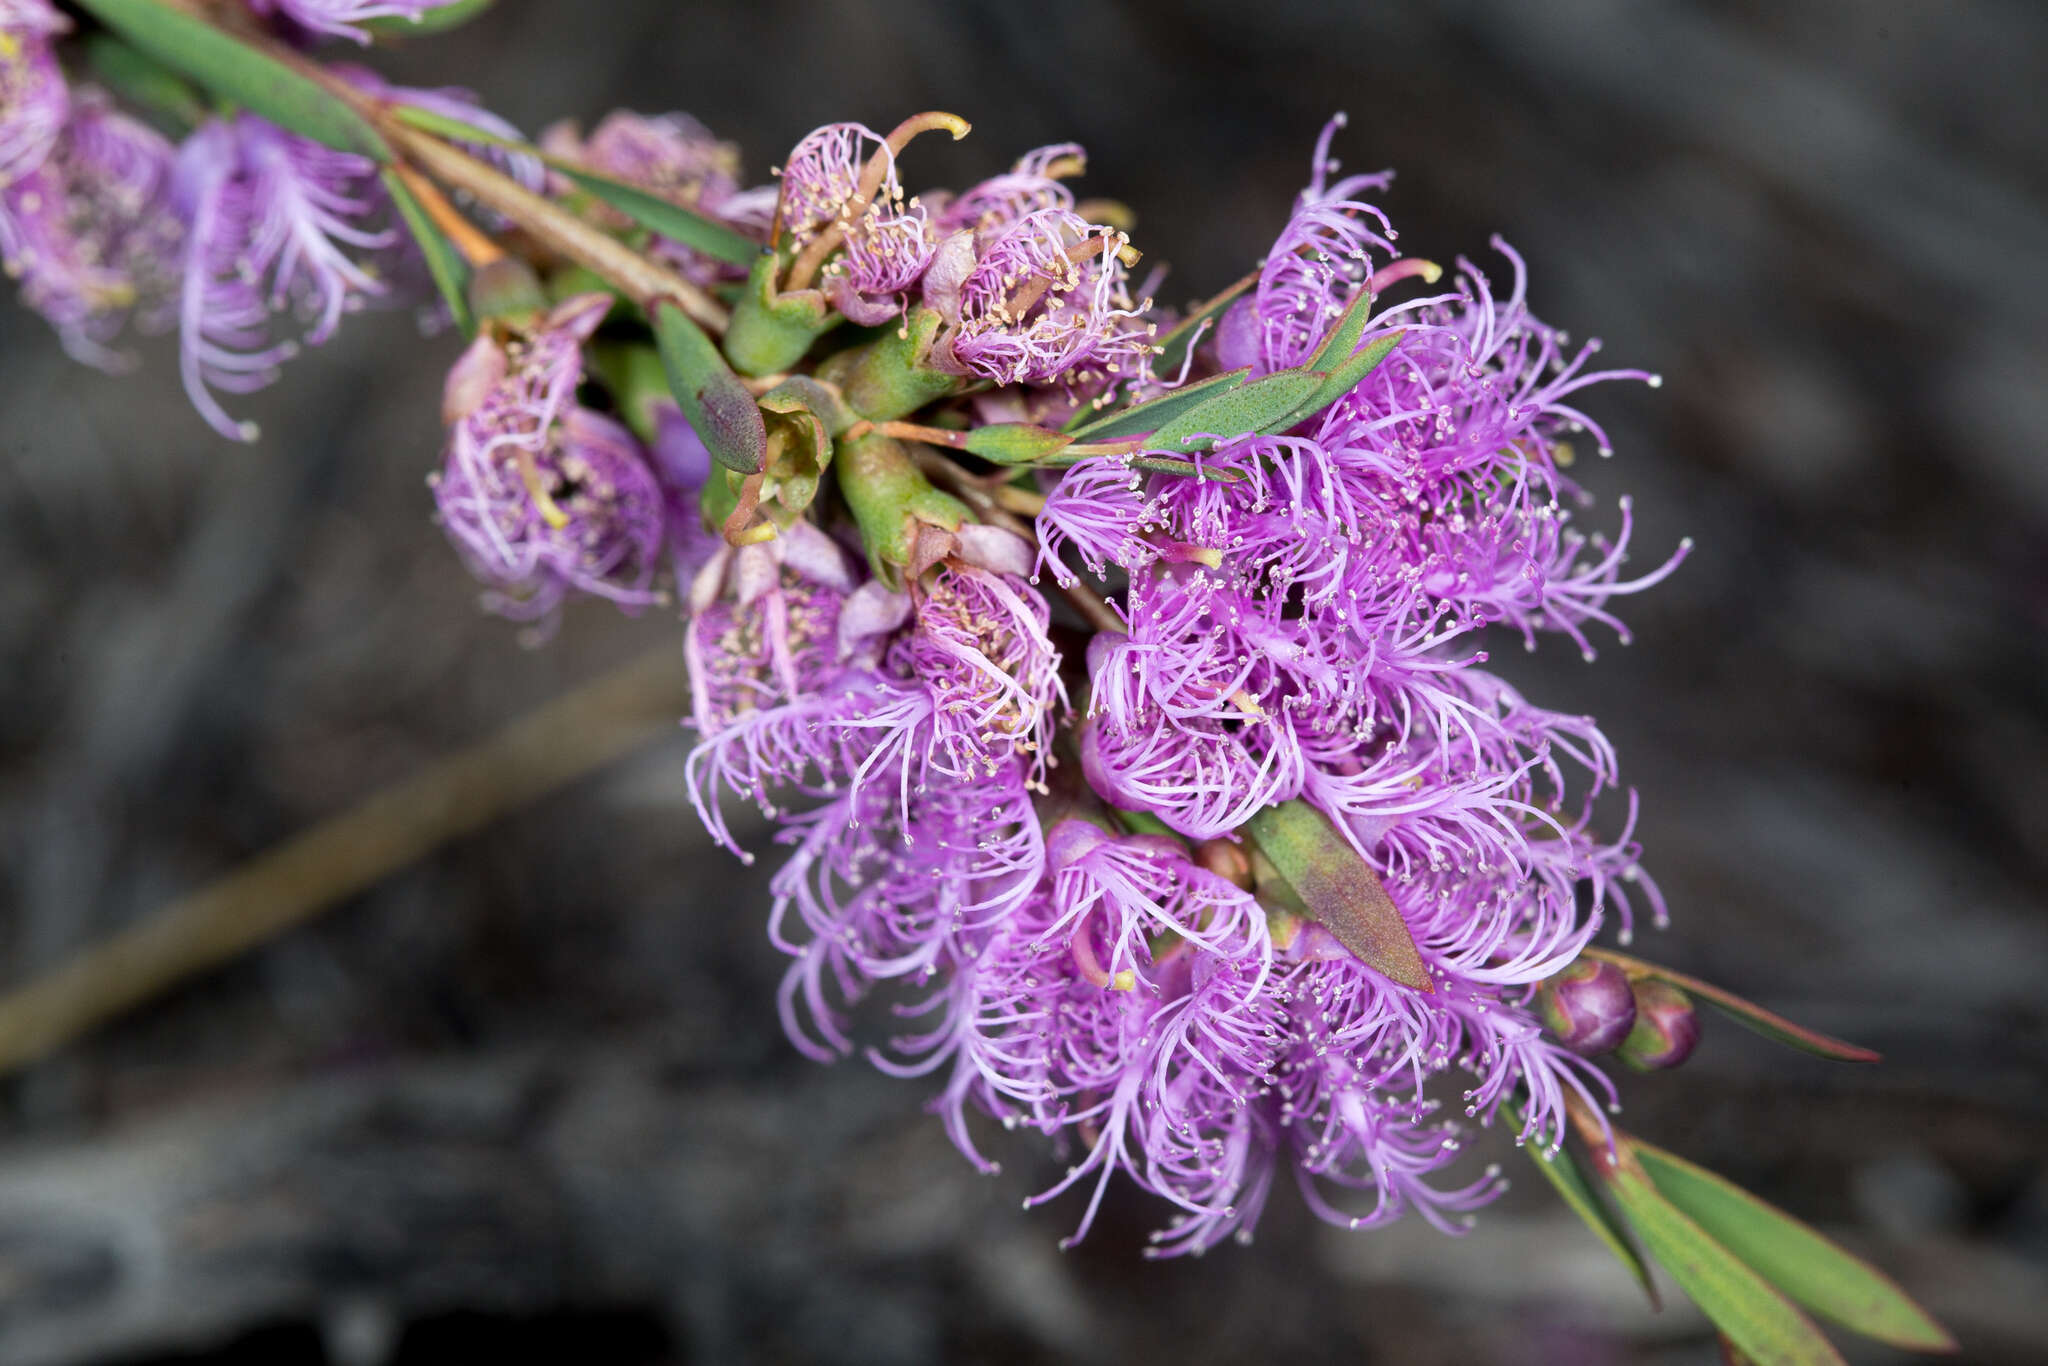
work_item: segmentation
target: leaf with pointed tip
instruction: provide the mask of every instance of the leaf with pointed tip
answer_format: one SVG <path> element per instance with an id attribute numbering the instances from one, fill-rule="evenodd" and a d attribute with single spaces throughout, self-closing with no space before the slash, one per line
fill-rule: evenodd
<path id="1" fill-rule="evenodd" d="M 361 21 L 364 28 L 374 35 L 388 37 L 423 36 L 452 29 L 481 15 L 494 5 L 495 0 L 446 0 L 437 7 L 414 16 L 390 15 Z"/>
<path id="2" fill-rule="evenodd" d="M 1535 1165 L 1568 1206 L 1579 1217 L 1640 1284 L 1654 1309 L 1662 1306 L 1649 1269 L 1625 1227 L 1593 1187 L 1570 1148 L 1562 1147 L 1547 1153 L 1540 1142 L 1526 1142 L 1521 1145 Z M 1518 1129 L 1525 1123 L 1520 1109 L 1511 1102 L 1503 1105 L 1501 1110 Z"/>
<path id="3" fill-rule="evenodd" d="M 1326 370 L 1318 362 L 1317 369 L 1327 375 L 1314 394 L 1297 410 L 1267 430 L 1283 431 L 1328 408 L 1353 390 L 1384 361 L 1406 334 L 1397 330 L 1375 340 L 1371 345 Z"/>
<path id="4" fill-rule="evenodd" d="M 350 104 L 315 80 L 213 26 L 205 20 L 153 0 L 79 0 L 82 6 L 140 49 L 195 80 L 214 95 L 231 101 L 279 126 L 333 148 L 390 162 L 392 153 L 381 135 Z"/>
<path id="5" fill-rule="evenodd" d="M 436 288 L 449 308 L 452 318 L 465 337 L 474 337 L 477 323 L 467 300 L 468 268 L 459 251 L 435 223 L 410 189 L 392 168 L 381 169 L 380 178 L 417 244 Z"/>
<path id="6" fill-rule="evenodd" d="M 1817 1327 L 1783 1294 L 1720 1243 L 1659 1191 L 1637 1160 L 1631 1139 L 1617 1131 L 1615 1155 L 1599 1148 L 1590 1155 L 1595 1170 L 1650 1252 L 1710 1320 L 1759 1366 L 1846 1366 L 1842 1358 Z"/>
<path id="7" fill-rule="evenodd" d="M 392 108 L 394 118 L 450 141 L 486 145 L 538 159 L 643 228 L 721 261 L 741 267 L 752 267 L 764 251 L 761 245 L 716 220 L 648 191 L 588 170 L 572 159 L 546 151 L 523 141 L 495 134 L 445 114 L 400 103 Z"/>
<path id="8" fill-rule="evenodd" d="M 730 369 L 709 337 L 674 300 L 655 299 L 648 311 L 671 390 L 688 421 L 718 464 L 746 475 L 761 471 L 766 457 L 767 438 L 763 416 L 752 394 Z"/>
<path id="9" fill-rule="evenodd" d="M 1584 955 L 1617 964 L 1632 978 L 1661 980 L 1707 1002 L 1745 1027 L 1768 1038 L 1812 1054 L 1837 1061 L 1876 1062 L 1881 1059 L 1878 1053 L 1799 1025 L 1733 993 L 1693 977 L 1616 951 L 1597 947 L 1587 947 Z"/>
<path id="10" fill-rule="evenodd" d="M 1308 368 L 1329 372 L 1350 356 L 1365 331 L 1374 299 L 1370 289 L 1361 287 L 1309 363 Z"/>
<path id="11" fill-rule="evenodd" d="M 1215 320 L 1243 294 L 1258 282 L 1260 272 L 1254 270 L 1194 309 L 1161 339 L 1160 348 L 1153 361 L 1154 373 L 1173 373 L 1179 370 L 1203 323 Z"/>
<path id="12" fill-rule="evenodd" d="M 1219 394 L 1188 409 L 1153 432 L 1145 444 L 1152 449 L 1177 452 L 1202 450 L 1268 429 L 1302 407 L 1321 387 L 1327 376 L 1314 372 L 1291 370 L 1265 376 Z"/>
<path id="13" fill-rule="evenodd" d="M 1028 423 L 995 423 L 979 427 L 966 434 L 961 449 L 1000 465 L 1031 465 L 1053 458 L 1075 441 L 1073 437 Z"/>
<path id="14" fill-rule="evenodd" d="M 1180 414 L 1224 391 L 1241 386 L 1249 376 L 1250 366 L 1238 369 L 1187 384 L 1147 401 L 1080 425 L 1072 432 L 1079 440 L 1104 441 L 1156 430 Z"/>
<path id="15" fill-rule="evenodd" d="M 1958 1347 L 1951 1335 L 1888 1277 L 1797 1220 L 1715 1174 L 1639 1139 L 1631 1140 L 1635 1154 L 1659 1193 L 1748 1265 L 1798 1303 L 1851 1330 L 1901 1348 L 1929 1352 L 1954 1352 Z"/>
<path id="16" fill-rule="evenodd" d="M 1342 838 L 1325 814 L 1298 798 L 1258 812 L 1242 827 L 1303 907 L 1360 960 L 1394 981 L 1427 994 L 1434 990 L 1411 933 L 1377 875 Z"/>

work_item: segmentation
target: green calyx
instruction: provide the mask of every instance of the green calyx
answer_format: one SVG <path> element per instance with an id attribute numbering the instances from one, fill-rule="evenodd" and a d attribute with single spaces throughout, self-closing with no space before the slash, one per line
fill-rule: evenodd
<path id="1" fill-rule="evenodd" d="M 819 373 L 838 381 L 850 406 L 860 416 L 877 422 L 898 420 L 935 401 L 962 391 L 962 378 L 929 366 L 930 351 L 944 320 L 936 311 L 922 306 L 912 309 L 905 323 L 863 346 L 829 357 Z"/>
<path id="2" fill-rule="evenodd" d="M 775 283 L 785 265 L 780 253 L 763 253 L 754 261 L 745 290 L 736 303 L 722 344 L 726 357 L 742 375 L 761 376 L 784 372 L 803 358 L 817 338 L 842 321 L 817 289 L 779 293 Z"/>
<path id="3" fill-rule="evenodd" d="M 871 431 L 840 442 L 835 461 L 839 489 L 855 519 L 873 572 L 890 588 L 901 588 L 906 570 L 915 573 L 950 547 L 951 534 L 969 517 L 969 509 L 960 500 L 935 488 L 919 470 L 902 441 Z"/>

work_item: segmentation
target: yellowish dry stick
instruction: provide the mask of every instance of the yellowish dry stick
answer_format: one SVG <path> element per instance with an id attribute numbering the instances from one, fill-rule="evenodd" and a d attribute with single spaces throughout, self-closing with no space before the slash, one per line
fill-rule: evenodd
<path id="1" fill-rule="evenodd" d="M 350 897 L 431 852 L 675 730 L 688 701 L 681 651 L 671 643 L 539 707 L 497 733 L 245 863 L 240 869 L 84 951 L 45 976 L 0 998 L 0 1073 L 37 1059 L 190 976 L 228 960 Z"/>

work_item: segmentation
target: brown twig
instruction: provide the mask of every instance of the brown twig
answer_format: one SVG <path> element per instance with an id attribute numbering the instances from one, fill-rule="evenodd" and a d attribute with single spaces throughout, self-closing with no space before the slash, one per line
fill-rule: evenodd
<path id="1" fill-rule="evenodd" d="M 504 257 L 505 252 L 490 236 L 454 207 L 435 183 L 410 165 L 398 161 L 390 168 L 418 201 L 426 214 L 454 245 L 473 270 L 495 263 Z"/>
<path id="2" fill-rule="evenodd" d="M 34 1060 L 200 971 L 225 962 L 349 897 L 434 850 L 674 730 L 688 702 L 680 651 L 665 644 L 622 668 L 537 708 L 481 743 L 431 765 L 392 788 L 254 858 L 229 875 L 81 953 L 49 974 L 0 998 L 0 1072 Z"/>

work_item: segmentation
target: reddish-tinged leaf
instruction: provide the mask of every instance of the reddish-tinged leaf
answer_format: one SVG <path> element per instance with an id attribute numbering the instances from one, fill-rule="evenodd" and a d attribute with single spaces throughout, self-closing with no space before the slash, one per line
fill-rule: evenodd
<path id="1" fill-rule="evenodd" d="M 1326 926 L 1349 951 L 1389 978 L 1423 993 L 1434 991 L 1409 929 L 1377 876 L 1345 841 L 1322 813 L 1299 799 L 1259 811 L 1242 827 L 1309 914 Z"/>

